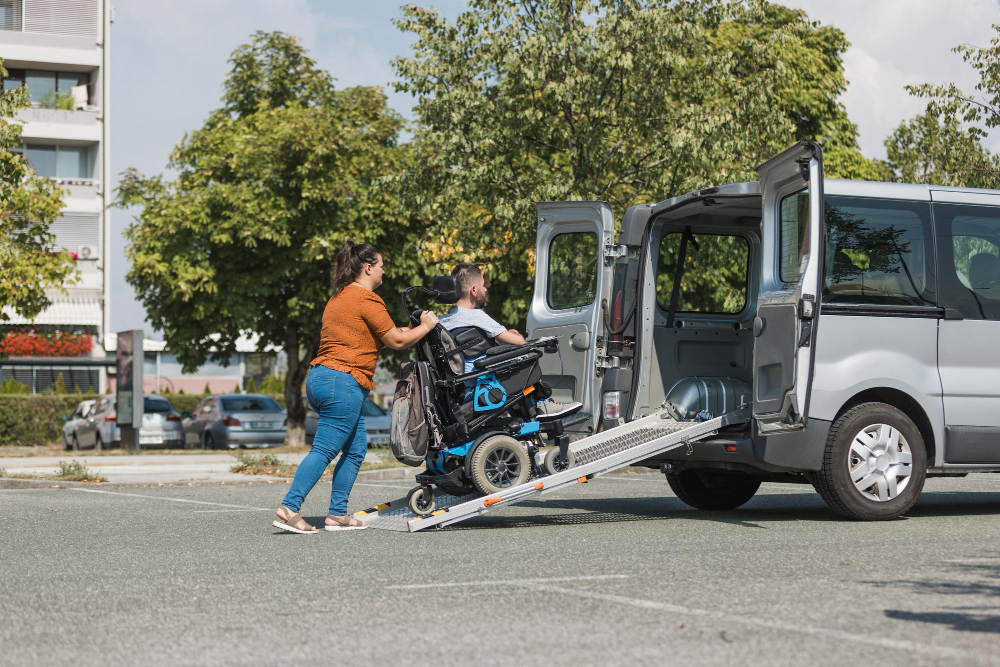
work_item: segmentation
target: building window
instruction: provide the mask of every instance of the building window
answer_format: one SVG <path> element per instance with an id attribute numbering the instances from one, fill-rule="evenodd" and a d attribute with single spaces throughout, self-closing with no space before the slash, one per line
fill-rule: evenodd
<path id="1" fill-rule="evenodd" d="M 4 90 L 15 89 L 23 85 L 27 86 L 30 100 L 33 106 L 45 108 L 60 108 L 71 110 L 76 106 L 93 104 L 93 87 L 90 83 L 90 74 L 85 72 L 74 72 L 41 70 L 10 69 L 3 83 Z M 73 90 L 85 85 L 85 89 Z"/>
<path id="2" fill-rule="evenodd" d="M 0 30 L 18 31 L 22 31 L 22 0 L 0 0 Z"/>
<path id="3" fill-rule="evenodd" d="M 24 151 L 25 156 L 38 175 L 48 178 L 74 180 L 91 178 L 91 170 L 89 148 L 85 146 L 58 145 L 26 144 Z"/>

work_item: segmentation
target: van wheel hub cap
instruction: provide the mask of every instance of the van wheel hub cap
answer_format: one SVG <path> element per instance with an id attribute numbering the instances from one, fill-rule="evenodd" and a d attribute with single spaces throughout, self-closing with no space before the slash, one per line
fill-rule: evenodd
<path id="1" fill-rule="evenodd" d="M 852 442 L 847 461 L 851 481 L 860 494 L 867 499 L 878 502 L 887 502 L 899 496 L 909 483 L 912 471 L 912 456 L 910 448 L 904 436 L 892 426 L 887 424 L 874 424 L 864 428 L 856 434 Z"/>

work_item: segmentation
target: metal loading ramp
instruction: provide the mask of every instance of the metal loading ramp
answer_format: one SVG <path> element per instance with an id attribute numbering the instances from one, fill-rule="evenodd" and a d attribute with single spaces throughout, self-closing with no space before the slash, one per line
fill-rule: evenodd
<path id="1" fill-rule="evenodd" d="M 493 509 L 550 493 L 574 484 L 585 483 L 590 479 L 714 435 L 725 426 L 746 421 L 750 415 L 747 408 L 701 422 L 677 421 L 665 410 L 580 440 L 569 445 L 575 459 L 575 467 L 552 475 L 533 479 L 524 484 L 485 496 L 474 494 L 458 497 L 436 492 L 436 508 L 429 516 L 419 516 L 410 510 L 404 497 L 357 512 L 353 515 L 371 528 L 409 532 L 444 527 L 485 513 Z"/>

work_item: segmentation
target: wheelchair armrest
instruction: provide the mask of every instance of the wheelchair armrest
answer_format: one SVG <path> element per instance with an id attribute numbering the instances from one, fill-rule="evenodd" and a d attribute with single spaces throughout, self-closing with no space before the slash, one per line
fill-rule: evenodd
<path id="1" fill-rule="evenodd" d="M 473 364 L 474 368 L 482 370 L 522 356 L 530 357 L 531 362 L 542 356 L 540 352 L 530 346 L 513 346 L 513 348 L 505 352 L 483 357 L 477 360 Z"/>

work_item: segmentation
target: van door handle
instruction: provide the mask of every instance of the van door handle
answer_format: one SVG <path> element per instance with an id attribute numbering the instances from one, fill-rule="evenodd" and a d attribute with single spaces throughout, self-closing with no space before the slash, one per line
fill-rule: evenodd
<path id="1" fill-rule="evenodd" d="M 572 347 L 577 350 L 582 351 L 589 349 L 590 345 L 590 333 L 585 331 L 586 332 L 580 332 L 573 334 L 570 338 L 570 342 Z"/>

